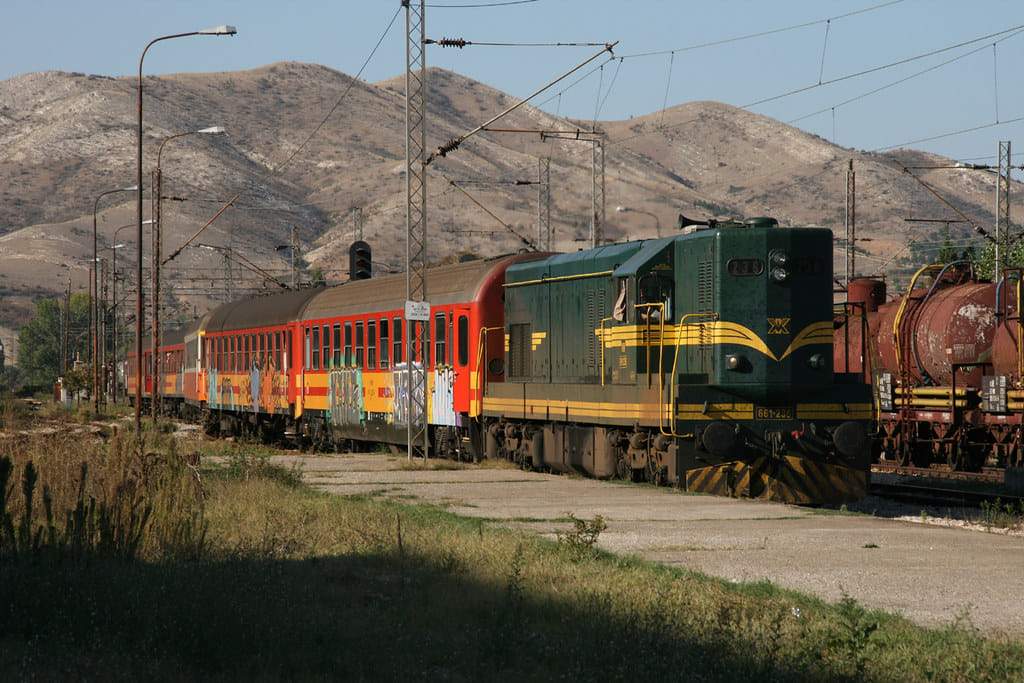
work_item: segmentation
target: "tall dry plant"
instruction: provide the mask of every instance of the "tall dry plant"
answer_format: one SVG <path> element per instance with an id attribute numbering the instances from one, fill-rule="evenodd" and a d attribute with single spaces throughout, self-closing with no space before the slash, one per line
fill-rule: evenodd
<path id="1" fill-rule="evenodd" d="M 207 543 L 203 493 L 196 465 L 179 456 L 173 438 L 160 441 L 152 437 L 142 443 L 115 435 L 108 443 L 89 433 L 59 432 L 55 434 L 3 440 L 0 444 L 0 554 L 11 557 L 48 551 L 74 558 L 92 554 L 129 559 L 195 559 L 203 555 Z"/>

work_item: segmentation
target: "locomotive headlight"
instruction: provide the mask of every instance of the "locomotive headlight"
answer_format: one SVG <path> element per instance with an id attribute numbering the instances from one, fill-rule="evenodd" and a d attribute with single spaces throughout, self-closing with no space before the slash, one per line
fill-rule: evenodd
<path id="1" fill-rule="evenodd" d="M 788 255 L 783 251 L 773 251 L 770 255 L 770 262 L 771 266 L 770 275 L 771 279 L 776 282 L 781 283 L 787 280 L 789 273 L 785 266 L 788 264 Z"/>
<path id="2" fill-rule="evenodd" d="M 825 366 L 825 359 L 823 355 L 815 353 L 808 360 L 808 364 L 812 369 L 817 370 L 822 370 Z"/>
<path id="3" fill-rule="evenodd" d="M 730 354 L 726 356 L 726 368 L 729 370 L 738 370 L 742 367 L 743 363 L 742 357 L 736 354 Z"/>

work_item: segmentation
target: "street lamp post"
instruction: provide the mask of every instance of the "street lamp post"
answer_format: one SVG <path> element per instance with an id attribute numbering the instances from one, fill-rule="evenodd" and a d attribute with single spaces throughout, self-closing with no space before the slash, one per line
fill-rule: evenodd
<path id="1" fill-rule="evenodd" d="M 89 312 L 90 321 L 89 326 L 92 337 L 92 352 L 94 409 L 98 414 L 99 408 L 98 373 L 98 320 L 99 310 L 97 305 L 98 293 L 97 262 L 98 250 L 97 225 L 98 205 L 101 197 L 118 192 L 137 191 L 141 187 L 141 183 L 135 186 L 110 190 L 100 193 L 94 201 L 93 224 L 93 252 L 92 267 L 90 277 L 90 307 Z"/>
<path id="2" fill-rule="evenodd" d="M 656 223 L 656 234 L 659 239 L 662 235 L 660 220 L 656 214 L 652 212 L 627 206 L 616 206 L 616 211 L 624 213 L 627 212 L 641 213 L 653 217 Z"/>
<path id="3" fill-rule="evenodd" d="M 112 339 L 112 374 L 113 378 L 112 387 L 112 402 L 116 403 L 117 399 L 117 380 L 118 342 L 117 313 L 118 302 L 116 288 L 117 275 L 116 260 L 116 251 L 121 248 L 125 248 L 128 245 L 118 242 L 118 238 L 119 234 L 122 230 L 135 227 L 134 223 L 120 226 L 115 230 L 113 239 L 114 245 L 106 248 L 112 250 L 113 289 L 112 296 L 113 301 L 112 306 L 113 328 Z M 152 219 L 146 219 L 143 224 L 152 224 Z"/>
<path id="4" fill-rule="evenodd" d="M 224 127 L 214 126 L 170 135 L 163 140 L 158 150 L 157 164 L 152 183 L 154 203 L 153 209 L 152 248 L 153 295 L 152 300 L 153 318 L 152 341 L 152 366 L 153 385 L 151 393 L 151 414 L 154 425 L 158 418 L 161 387 L 157 381 L 161 376 L 160 339 L 160 278 L 162 238 L 162 169 L 161 162 L 164 145 L 172 139 L 194 134 L 223 135 L 225 131 Z"/>
<path id="5" fill-rule="evenodd" d="M 142 354 L 143 314 L 143 292 L 142 281 L 143 259 L 143 229 L 142 225 L 143 201 L 141 191 L 137 196 L 137 247 L 138 251 L 137 268 L 138 291 L 136 301 L 136 359 L 137 365 L 135 415 L 135 425 L 137 437 L 141 435 L 141 410 L 143 374 Z M 137 186 L 141 187 L 143 183 L 142 160 L 143 132 L 143 61 L 148 49 L 157 42 L 175 38 L 199 35 L 234 35 L 238 32 L 234 26 L 225 25 L 214 28 L 159 37 L 152 40 L 147 44 L 140 57 L 137 88 L 138 92 L 137 103 L 137 148 L 136 152 Z"/>

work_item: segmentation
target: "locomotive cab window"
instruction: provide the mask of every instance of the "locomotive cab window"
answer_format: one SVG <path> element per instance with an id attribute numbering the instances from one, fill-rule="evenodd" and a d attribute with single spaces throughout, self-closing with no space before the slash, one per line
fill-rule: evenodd
<path id="1" fill-rule="evenodd" d="M 647 273 L 640 277 L 637 284 L 638 294 L 638 303 L 637 310 L 641 320 L 659 321 L 663 309 L 666 322 L 672 319 L 672 294 L 675 286 L 672 279 L 657 273 Z"/>

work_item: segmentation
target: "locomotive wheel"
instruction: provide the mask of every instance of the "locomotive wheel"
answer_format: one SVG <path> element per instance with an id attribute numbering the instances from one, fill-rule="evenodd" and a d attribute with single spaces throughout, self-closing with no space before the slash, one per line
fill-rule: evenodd
<path id="1" fill-rule="evenodd" d="M 624 457 L 618 457 L 616 461 L 615 470 L 615 475 L 617 479 L 628 481 L 632 481 L 633 477 L 633 471 L 628 459 Z"/>
<path id="2" fill-rule="evenodd" d="M 654 458 L 648 458 L 646 466 L 644 470 L 644 478 L 646 482 L 658 486 L 663 485 L 665 480 L 666 468 L 658 465 Z"/>

